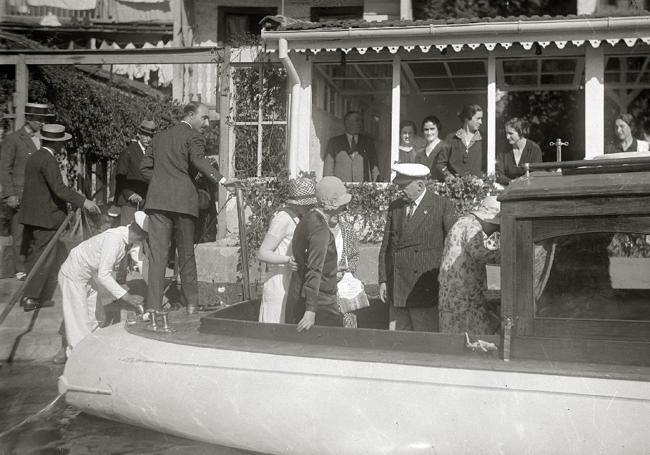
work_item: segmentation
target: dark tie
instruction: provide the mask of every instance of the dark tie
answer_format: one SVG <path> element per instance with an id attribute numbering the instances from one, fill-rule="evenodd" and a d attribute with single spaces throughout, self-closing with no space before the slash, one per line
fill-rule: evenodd
<path id="1" fill-rule="evenodd" d="M 414 201 L 410 203 L 408 207 L 408 213 L 407 218 L 410 220 L 413 216 L 416 209 L 416 205 Z"/>

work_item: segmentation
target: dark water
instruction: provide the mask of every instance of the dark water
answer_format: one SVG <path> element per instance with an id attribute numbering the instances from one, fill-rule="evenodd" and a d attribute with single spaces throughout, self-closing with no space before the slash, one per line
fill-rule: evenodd
<path id="1" fill-rule="evenodd" d="M 61 399 L 48 411 L 0 439 L 0 455 L 39 454 L 134 454 L 243 455 L 252 453 L 244 451 L 206 444 L 167 435 L 86 415 L 69 406 Z M 64 369 L 60 366 L 44 363 L 26 363 L 22 364 L 0 365 L 0 434 L 14 425 L 44 408 L 57 397 L 57 379 Z"/>

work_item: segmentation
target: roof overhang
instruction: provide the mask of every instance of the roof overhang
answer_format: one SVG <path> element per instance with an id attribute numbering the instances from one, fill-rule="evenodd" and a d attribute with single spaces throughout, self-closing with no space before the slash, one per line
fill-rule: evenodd
<path id="1" fill-rule="evenodd" d="M 434 46 L 441 51 L 449 46 L 458 53 L 465 47 L 475 50 L 482 46 L 489 51 L 493 51 L 498 45 L 506 49 L 510 48 L 514 43 L 519 43 L 526 49 L 530 49 L 536 42 L 544 48 L 552 43 L 562 50 L 569 42 L 576 46 L 580 46 L 587 42 L 596 49 L 605 41 L 613 46 L 622 41 L 630 47 L 634 46 L 639 40 L 650 46 L 650 16 L 630 16 L 628 17 L 572 18 L 513 21 L 498 21 L 467 23 L 394 26 L 374 26 L 359 28 L 320 28 L 304 30 L 292 30 L 262 31 L 262 37 L 268 51 L 276 52 L 279 39 L 287 39 L 289 50 L 299 52 L 342 51 L 346 53 L 356 49 L 362 55 L 370 49 L 379 52 L 386 48 L 392 53 L 397 53 L 401 48 L 409 52 L 417 48 L 426 53 Z"/>

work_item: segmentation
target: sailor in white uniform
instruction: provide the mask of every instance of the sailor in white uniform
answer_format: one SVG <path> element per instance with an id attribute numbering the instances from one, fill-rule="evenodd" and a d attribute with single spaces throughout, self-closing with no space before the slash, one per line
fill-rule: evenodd
<path id="1" fill-rule="evenodd" d="M 139 246 L 147 236 L 148 218 L 144 211 L 135 212 L 135 221 L 128 225 L 109 229 L 85 241 L 73 248 L 58 274 L 58 283 L 61 289 L 66 336 L 69 349 L 73 349 L 75 345 L 97 328 L 98 324 L 95 313 L 99 289 L 106 291 L 114 300 L 121 300 L 136 307 L 143 303 L 143 296 L 131 294 L 117 283 L 112 273 L 115 267 L 120 263 L 133 247 Z"/>

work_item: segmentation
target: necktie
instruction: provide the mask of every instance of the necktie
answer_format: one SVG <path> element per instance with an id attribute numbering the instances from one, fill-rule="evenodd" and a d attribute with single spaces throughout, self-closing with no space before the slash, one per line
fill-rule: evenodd
<path id="1" fill-rule="evenodd" d="M 413 216 L 416 209 L 416 205 L 415 202 L 411 202 L 408 207 L 408 213 L 407 218 L 410 220 Z"/>

